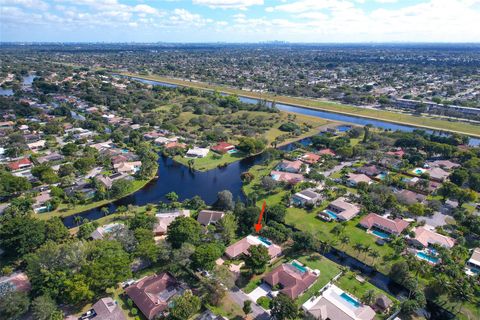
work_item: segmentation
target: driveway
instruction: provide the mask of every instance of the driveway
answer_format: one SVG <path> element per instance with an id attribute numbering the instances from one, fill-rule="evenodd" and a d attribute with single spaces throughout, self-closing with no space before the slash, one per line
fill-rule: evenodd
<path id="1" fill-rule="evenodd" d="M 323 173 L 324 176 L 328 177 L 332 174 L 336 172 L 340 171 L 345 167 L 349 167 L 353 165 L 353 162 L 349 161 L 348 161 L 340 163 L 330 170 L 328 170 Z"/>
<path id="2" fill-rule="evenodd" d="M 447 225 L 446 218 L 454 219 L 452 217 L 445 214 L 439 212 L 435 212 L 432 216 L 426 217 L 419 217 L 418 220 L 421 221 L 425 221 L 426 224 L 431 226 L 436 227 Z"/>
<path id="3" fill-rule="evenodd" d="M 247 295 L 237 287 L 232 288 L 234 289 L 229 290 L 228 294 L 231 299 L 238 305 L 243 309 L 244 301 L 249 300 L 250 300 L 249 296 Z M 252 309 L 252 315 L 255 319 L 264 320 L 269 320 L 270 318 L 269 314 L 262 308 L 259 306 L 254 302 L 253 301 L 251 305 Z"/>
<path id="4" fill-rule="evenodd" d="M 256 302 L 260 297 L 267 296 L 267 294 L 271 291 L 271 287 L 267 284 L 266 283 L 262 283 L 262 284 L 252 291 L 248 296 L 253 302 Z"/>

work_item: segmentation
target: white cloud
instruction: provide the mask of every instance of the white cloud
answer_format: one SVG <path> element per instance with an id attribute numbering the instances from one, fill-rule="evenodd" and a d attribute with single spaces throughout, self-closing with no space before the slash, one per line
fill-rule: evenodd
<path id="1" fill-rule="evenodd" d="M 354 4 L 352 2 L 341 0 L 301 0 L 293 2 L 265 8 L 267 12 L 273 12 L 278 11 L 290 13 L 298 13 L 310 11 L 316 11 L 325 9 L 334 10 L 340 10 L 354 7 Z"/>
<path id="2" fill-rule="evenodd" d="M 216 9 L 214 8 L 229 9 L 239 9 L 244 10 L 249 7 L 251 6 L 258 5 L 263 5 L 265 1 L 261 0 L 193 0 L 193 4 L 201 5 L 205 5 L 211 8 Z"/>
<path id="3" fill-rule="evenodd" d="M 13 6 L 19 5 L 20 6 L 30 9 L 37 10 L 41 10 L 43 11 L 48 9 L 49 7 L 48 3 L 45 2 L 40 0 L 0 0 L 0 4 L 3 8 L 4 5 Z"/>

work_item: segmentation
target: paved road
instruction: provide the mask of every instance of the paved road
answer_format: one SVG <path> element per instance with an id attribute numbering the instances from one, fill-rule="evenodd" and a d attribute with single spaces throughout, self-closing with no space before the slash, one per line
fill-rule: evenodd
<path id="1" fill-rule="evenodd" d="M 242 291 L 237 287 L 232 288 L 228 293 L 230 298 L 242 308 L 243 308 L 244 302 L 244 301 L 249 300 L 249 297 Z M 262 308 L 254 302 L 252 302 L 252 315 L 253 315 L 255 319 L 263 320 L 267 320 L 271 318 L 270 317 L 268 313 Z"/>
<path id="2" fill-rule="evenodd" d="M 329 177 L 332 174 L 336 172 L 341 171 L 344 167 L 348 166 L 349 167 L 353 165 L 353 162 L 349 161 L 345 162 L 343 162 L 336 166 L 330 170 L 325 171 L 323 174 L 325 177 Z"/>

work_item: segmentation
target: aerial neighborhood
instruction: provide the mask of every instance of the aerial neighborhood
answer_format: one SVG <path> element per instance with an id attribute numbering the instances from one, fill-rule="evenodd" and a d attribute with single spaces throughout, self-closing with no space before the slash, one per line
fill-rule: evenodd
<path id="1" fill-rule="evenodd" d="M 41 320 L 272 319 L 374 320 L 379 319 L 480 319 L 480 148 L 474 132 L 467 136 L 448 127 L 452 124 L 470 129 L 473 122 L 450 122 L 441 117 L 433 119 L 448 128 L 441 132 L 425 128 L 404 127 L 366 117 L 359 121 L 321 116 L 292 102 L 287 107 L 271 99 L 262 99 L 213 88 L 196 81 L 211 79 L 201 72 L 193 79 L 155 81 L 155 73 L 182 76 L 197 69 L 183 61 L 218 57 L 215 50 L 192 55 L 191 49 L 131 51 L 112 47 L 111 51 L 93 45 L 83 51 L 44 48 L 54 60 L 45 62 L 46 52 L 33 50 L 1 51 L 0 95 L 0 318 Z M 339 80 L 334 87 L 310 93 L 335 98 L 336 102 L 345 100 L 335 86 L 359 84 L 359 75 L 378 70 L 376 65 L 348 77 L 348 71 L 339 72 L 333 64 L 297 83 L 321 84 L 327 74 Z M 241 85 L 258 91 L 284 92 L 278 84 L 290 81 L 286 71 L 299 69 L 298 60 L 280 69 L 286 78 L 265 86 L 248 65 Z M 407 102 L 409 90 L 399 85 L 386 103 L 378 93 L 370 101 L 390 106 Z M 224 85 L 233 66 L 219 60 L 211 72 L 220 76 L 218 83 Z M 427 106 L 435 115 L 451 107 L 432 105 L 432 97 L 424 93 Z M 265 71 L 266 61 L 291 55 L 274 50 L 257 68 Z M 385 90 L 383 73 L 369 90 Z M 171 59 L 184 50 L 185 59 L 174 65 Z M 157 54 L 170 64 L 148 63 Z M 287 93 L 310 92 L 297 86 Z M 223 50 L 235 57 L 239 53 L 232 48 Z M 473 100 L 457 95 L 459 104 Z M 298 58 L 310 57 L 312 53 L 304 50 Z M 318 59 L 331 56 L 323 51 Z M 412 75 L 410 81 L 416 83 L 418 75 Z M 361 81 L 374 82 L 369 75 Z M 237 49 L 251 56 L 251 50 Z M 402 60 L 411 53 L 401 52 Z M 432 82 L 438 71 L 431 71 Z M 306 65 L 304 73 L 315 67 Z"/>

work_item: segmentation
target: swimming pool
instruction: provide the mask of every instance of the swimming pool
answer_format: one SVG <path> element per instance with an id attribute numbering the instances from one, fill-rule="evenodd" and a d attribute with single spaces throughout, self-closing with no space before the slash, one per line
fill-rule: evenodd
<path id="1" fill-rule="evenodd" d="M 389 239 L 390 237 L 391 236 L 387 233 L 374 229 L 373 231 L 372 229 L 372 234 L 373 234 L 380 238 L 385 239 Z"/>
<path id="2" fill-rule="evenodd" d="M 381 180 L 384 180 L 386 178 L 387 174 L 385 173 L 381 173 L 377 175 L 377 178 Z"/>
<path id="3" fill-rule="evenodd" d="M 301 272 L 302 273 L 303 273 L 307 272 L 307 268 L 304 266 L 295 261 L 292 261 L 291 265 Z"/>
<path id="4" fill-rule="evenodd" d="M 331 218 L 336 220 L 339 217 L 336 215 L 337 214 L 327 209 L 326 208 L 323 212 L 329 216 Z"/>
<path id="5" fill-rule="evenodd" d="M 436 257 L 431 256 L 421 251 L 417 252 L 416 256 L 431 263 L 435 264 L 437 263 L 439 259 Z"/>
<path id="6" fill-rule="evenodd" d="M 268 246 L 272 245 L 272 243 L 267 239 L 263 237 L 259 237 L 261 236 L 257 237 L 259 241 L 260 241 Z"/>
<path id="7" fill-rule="evenodd" d="M 238 150 L 236 149 L 230 149 L 232 150 L 228 150 L 227 153 L 229 154 L 233 154 L 238 152 Z"/>
<path id="8" fill-rule="evenodd" d="M 418 175 L 419 175 L 423 174 L 426 170 L 421 168 L 415 168 L 412 172 Z"/>
<path id="9" fill-rule="evenodd" d="M 345 132 L 351 129 L 353 127 L 346 125 L 340 125 L 342 126 L 337 126 L 336 129 L 337 130 L 340 132 Z"/>
<path id="10" fill-rule="evenodd" d="M 361 306 L 361 303 L 344 292 L 339 296 L 346 301 L 354 307 L 357 308 Z"/>

